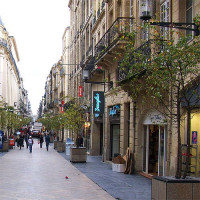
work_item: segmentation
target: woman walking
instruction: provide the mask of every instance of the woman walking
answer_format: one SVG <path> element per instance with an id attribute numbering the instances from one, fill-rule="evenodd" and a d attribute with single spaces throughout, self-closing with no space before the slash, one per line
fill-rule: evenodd
<path id="1" fill-rule="evenodd" d="M 32 152 L 33 141 L 32 136 L 30 136 L 28 141 L 29 145 L 29 148 L 31 154 Z"/>

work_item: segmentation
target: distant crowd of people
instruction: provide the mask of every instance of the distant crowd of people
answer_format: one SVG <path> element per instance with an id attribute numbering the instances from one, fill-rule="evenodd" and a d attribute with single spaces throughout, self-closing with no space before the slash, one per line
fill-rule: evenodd
<path id="1" fill-rule="evenodd" d="M 28 130 L 23 133 L 25 134 L 21 134 L 17 135 L 16 141 L 17 145 L 20 149 L 20 151 L 23 146 L 24 148 L 24 141 L 25 141 L 27 149 L 29 148 L 29 152 L 32 153 L 32 149 L 34 142 L 30 128 L 28 128 Z M 49 136 L 48 132 L 44 132 L 44 133 L 39 132 L 38 134 L 39 136 L 38 140 L 38 144 L 40 144 L 40 147 L 41 149 L 44 141 L 44 137 L 45 138 L 46 148 L 48 152 L 50 140 L 50 136 Z M 14 140 L 14 136 L 12 134 L 10 137 L 11 140 L 13 138 Z"/>

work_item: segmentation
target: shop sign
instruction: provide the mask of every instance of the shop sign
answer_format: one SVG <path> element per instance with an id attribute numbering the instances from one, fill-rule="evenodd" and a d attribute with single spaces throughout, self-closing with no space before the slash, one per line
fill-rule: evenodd
<path id="1" fill-rule="evenodd" d="M 155 110 L 147 114 L 143 124 L 147 125 L 150 124 L 165 124 L 167 123 L 167 119 L 166 118 L 163 114 L 158 111 Z"/>
<path id="2" fill-rule="evenodd" d="M 83 86 L 79 86 L 79 91 L 78 96 L 81 97 L 83 96 Z"/>
<path id="3" fill-rule="evenodd" d="M 93 111 L 94 115 L 99 114 L 103 114 L 104 112 L 104 92 L 102 92 L 94 91 L 93 94 Z"/>
<path id="4" fill-rule="evenodd" d="M 0 130 L 0 149 L 4 148 L 3 147 L 3 138 L 4 132 Z"/>
<path id="5" fill-rule="evenodd" d="M 197 131 L 192 131 L 192 144 L 197 144 Z"/>
<path id="6" fill-rule="evenodd" d="M 116 105 L 109 108 L 109 115 L 112 116 L 118 115 L 120 112 L 120 105 Z"/>
<path id="7" fill-rule="evenodd" d="M 62 101 L 61 108 L 61 113 L 65 112 L 64 111 L 64 101 Z"/>

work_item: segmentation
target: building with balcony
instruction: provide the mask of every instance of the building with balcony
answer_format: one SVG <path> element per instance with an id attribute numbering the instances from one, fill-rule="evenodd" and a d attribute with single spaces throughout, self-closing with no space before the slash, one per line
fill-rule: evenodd
<path id="1" fill-rule="evenodd" d="M 91 103 L 90 116 L 91 123 L 90 132 L 90 142 L 89 146 L 91 155 L 103 155 L 104 160 L 110 160 L 118 154 L 125 155 L 128 146 L 134 154 L 135 164 L 136 170 L 149 174 L 168 175 L 175 173 L 176 166 L 177 144 L 169 141 L 175 141 L 175 138 L 170 138 L 171 133 L 169 129 L 169 124 L 152 123 L 150 117 L 158 116 L 163 119 L 166 117 L 154 110 L 150 104 L 141 104 L 140 100 L 131 98 L 129 88 L 127 75 L 125 71 L 119 69 L 120 62 L 123 58 L 124 50 L 127 43 L 125 34 L 133 30 L 137 26 L 144 24 L 140 17 L 139 1 L 129 0 L 125 1 L 113 0 L 106 1 L 92 1 L 93 14 L 91 24 L 86 31 L 82 31 L 84 44 L 81 49 L 83 53 L 80 64 L 83 70 L 89 71 L 89 75 L 84 85 L 84 90 L 86 90 L 85 84 L 91 85 L 90 96 L 88 99 Z M 168 0 L 156 1 L 152 1 L 152 10 L 154 18 L 162 22 L 183 22 L 190 23 L 195 15 L 199 12 L 199 3 L 188 0 L 183 1 L 182 3 Z M 136 34 L 135 46 L 137 51 L 142 51 L 142 53 L 148 57 L 153 53 L 148 31 L 146 30 Z M 94 105 L 96 102 L 96 92 L 102 92 L 105 96 L 100 100 L 104 100 L 104 112 L 99 113 L 95 112 Z M 167 39 L 169 27 L 158 27 L 158 29 Z M 176 31 L 186 35 L 194 33 L 190 31 L 179 28 Z M 150 152 L 154 146 L 156 149 L 153 154 L 155 159 L 152 162 Z M 69 1 L 73 4 L 79 5 L 81 1 Z M 91 39 L 92 37 L 92 56 L 90 56 L 90 47 Z M 83 16 L 83 20 L 90 22 L 89 18 Z M 158 160 L 160 155 L 165 160 Z M 158 148 L 165 145 L 164 150 Z M 76 53 L 73 49 L 71 53 Z M 179 39 L 176 35 L 175 39 Z M 104 82 L 106 84 L 98 84 Z M 88 65 L 91 63 L 95 65 Z"/>
<path id="2" fill-rule="evenodd" d="M 86 122 L 90 121 L 90 126 L 85 127 L 82 131 L 84 139 L 84 144 L 91 155 L 102 155 L 104 161 L 113 159 L 116 155 L 120 154 L 124 155 L 129 147 L 134 156 L 134 165 L 136 170 L 147 174 L 163 176 L 164 175 L 174 175 L 177 167 L 175 162 L 177 154 L 177 147 L 176 128 L 172 127 L 170 123 L 162 113 L 154 109 L 149 97 L 149 103 L 143 104 L 142 99 L 145 94 L 141 94 L 141 96 L 136 99 L 131 98 L 131 91 L 129 79 L 127 75 L 129 68 L 121 69 L 120 64 L 124 57 L 125 49 L 128 41 L 126 38 L 127 33 L 132 32 L 137 27 L 139 27 L 145 23 L 141 18 L 139 7 L 139 1 L 133 0 L 98 0 L 81 1 L 79 0 L 70 0 L 68 5 L 70 9 L 70 28 L 64 33 L 63 38 L 65 44 L 68 38 L 68 45 L 64 45 L 61 63 L 63 64 L 61 68 L 55 65 L 50 74 L 46 86 L 46 99 L 47 105 L 56 104 L 55 100 L 67 96 L 77 99 L 85 109 L 86 117 Z M 159 22 L 184 22 L 188 23 L 192 22 L 193 17 L 200 13 L 200 5 L 197 1 L 185 0 L 180 2 L 169 0 L 152 0 L 152 14 Z M 149 30 L 139 30 L 136 35 L 134 43 L 135 47 L 135 52 L 140 52 L 149 59 L 154 52 L 152 44 L 152 38 L 149 38 Z M 156 30 L 161 33 L 163 38 L 168 39 L 169 27 L 162 26 L 158 26 Z M 59 73 L 59 80 L 62 80 L 62 74 L 67 73 L 65 82 L 63 78 L 64 87 L 60 82 L 60 89 L 56 89 L 56 83 L 55 74 Z M 185 30 L 180 27 L 174 30 L 184 35 L 191 35 L 190 42 L 192 43 L 194 33 L 190 30 Z M 198 114 L 191 120 L 192 128 L 198 131 L 200 130 L 196 125 L 199 116 Z M 185 126 L 182 129 L 182 142 L 185 143 L 186 139 Z M 83 89 L 83 94 L 79 97 L 79 89 L 80 85 Z M 70 103 L 66 97 L 65 104 Z M 73 134 L 68 134 L 67 137 L 73 137 Z M 174 38 L 178 40 L 178 33 Z M 69 32 L 69 38 L 65 33 Z M 83 74 L 86 70 L 87 75 Z M 165 122 L 161 123 L 160 119 Z M 69 64 L 64 68 L 65 64 Z"/>
<path id="3" fill-rule="evenodd" d="M 3 105 L 12 106 L 17 113 L 24 116 L 30 116 L 31 111 L 30 108 L 30 103 L 28 99 L 28 94 L 27 90 L 24 89 L 23 80 L 20 75 L 19 70 L 17 66 L 17 64 L 19 61 L 19 52 L 18 54 L 17 44 L 15 39 L 14 36 L 9 36 L 9 34 L 0 17 L 0 99 L 1 105 Z"/>

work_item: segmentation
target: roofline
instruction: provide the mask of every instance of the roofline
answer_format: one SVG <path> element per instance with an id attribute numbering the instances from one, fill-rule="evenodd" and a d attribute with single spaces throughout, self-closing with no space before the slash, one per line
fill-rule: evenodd
<path id="1" fill-rule="evenodd" d="M 12 41 L 14 45 L 14 47 L 16 54 L 17 60 L 19 63 L 20 60 L 17 46 L 16 40 L 15 40 L 14 36 L 9 36 L 9 37 Z"/>
<path id="2" fill-rule="evenodd" d="M 62 39 L 64 39 L 64 37 L 67 31 L 70 30 L 70 26 L 69 26 L 67 27 L 66 27 L 63 34 Z"/>

